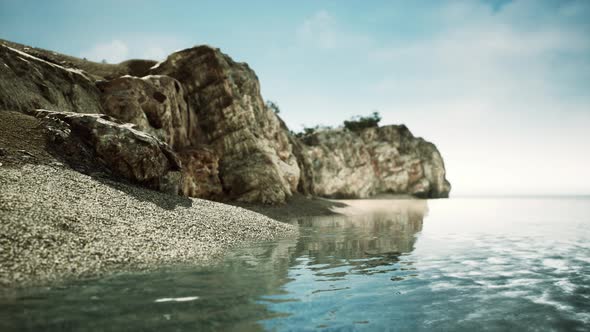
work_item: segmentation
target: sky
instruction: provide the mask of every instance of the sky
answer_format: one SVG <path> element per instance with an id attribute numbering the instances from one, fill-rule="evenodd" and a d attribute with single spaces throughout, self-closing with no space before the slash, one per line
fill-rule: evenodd
<path id="1" fill-rule="evenodd" d="M 337 126 L 353 116 L 379 111 L 383 118 L 382 124 L 406 124 L 414 134 L 436 144 L 444 159 L 454 195 L 590 194 L 590 1 L 525 0 L 505 1 L 335 1 L 307 0 L 283 2 L 271 1 L 162 1 L 116 0 L 88 1 L 56 0 L 50 1 L 0 0 L 0 38 L 99 61 L 103 59 L 113 63 L 132 58 L 163 59 L 173 51 L 201 44 L 218 47 L 237 61 L 247 62 L 260 78 L 263 98 L 277 102 L 281 109 L 280 115 L 292 130 L 299 131 L 304 126 L 324 125 Z"/>

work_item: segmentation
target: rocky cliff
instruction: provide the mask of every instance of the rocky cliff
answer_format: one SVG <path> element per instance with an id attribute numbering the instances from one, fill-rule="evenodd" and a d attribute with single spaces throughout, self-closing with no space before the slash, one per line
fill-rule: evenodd
<path id="1" fill-rule="evenodd" d="M 366 128 L 357 132 L 344 129 L 334 129 L 322 130 L 302 137 L 303 144 L 299 146 L 299 155 L 306 170 L 303 174 L 306 178 L 301 182 L 307 184 L 310 193 L 318 196 L 340 198 L 364 198 L 381 193 L 406 194 L 427 198 L 437 198 L 448 197 L 451 185 L 445 178 L 445 170 L 443 160 L 435 145 L 424 140 L 413 136 L 405 125 L 392 125 L 380 127 Z"/>
<path id="2" fill-rule="evenodd" d="M 254 72 L 244 63 L 237 63 L 217 49 L 206 46 L 200 46 L 177 52 L 169 56 L 165 61 L 154 66 L 151 71 L 154 74 L 171 76 L 181 82 L 186 91 L 187 102 L 190 110 L 198 120 L 203 136 L 204 143 L 212 147 L 219 155 L 219 174 L 225 193 L 230 197 L 241 201 L 271 203 L 282 202 L 296 191 L 300 172 L 289 142 L 288 133 L 282 130 L 279 119 L 271 110 L 267 109 L 261 96 L 259 82 Z"/>
<path id="3" fill-rule="evenodd" d="M 43 50 L 21 47 L 13 43 L 0 43 L 0 110 L 17 110 L 49 118 L 47 131 L 54 145 L 61 145 L 55 150 L 79 157 L 77 161 L 94 160 L 118 177 L 159 189 L 174 190 L 183 195 L 220 200 L 231 200 L 272 204 L 281 203 L 296 193 L 329 197 L 366 197 L 381 193 L 410 194 L 421 197 L 447 197 L 450 189 L 441 156 L 434 145 L 412 135 L 405 126 L 389 126 L 353 131 L 342 129 L 321 131 L 301 137 L 294 136 L 276 114 L 264 104 L 257 76 L 247 64 L 236 62 L 215 48 L 200 46 L 173 53 L 161 64 L 137 59 L 110 67 L 52 53 L 45 57 Z"/>

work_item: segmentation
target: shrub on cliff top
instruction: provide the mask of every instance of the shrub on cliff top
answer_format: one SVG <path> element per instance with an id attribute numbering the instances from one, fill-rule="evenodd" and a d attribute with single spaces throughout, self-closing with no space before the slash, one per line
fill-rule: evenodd
<path id="1" fill-rule="evenodd" d="M 344 127 L 351 131 L 358 131 L 362 130 L 366 128 L 377 127 L 381 119 L 381 115 L 377 112 L 373 112 L 371 116 L 356 116 L 351 119 L 344 122 Z"/>
<path id="2" fill-rule="evenodd" d="M 278 114 L 280 113 L 280 109 L 277 103 L 273 102 L 274 101 L 267 100 L 266 103 L 266 107 L 271 110 L 276 114 Z"/>

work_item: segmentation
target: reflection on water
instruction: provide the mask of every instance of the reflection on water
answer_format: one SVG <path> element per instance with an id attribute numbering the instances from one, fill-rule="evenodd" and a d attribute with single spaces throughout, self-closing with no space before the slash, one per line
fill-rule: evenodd
<path id="1" fill-rule="evenodd" d="M 343 266 L 350 267 L 347 271 L 351 273 L 368 274 L 381 273 L 393 269 L 402 254 L 412 251 L 415 240 L 415 234 L 421 230 L 424 216 L 427 210 L 426 201 L 410 200 L 403 201 L 381 201 L 379 205 L 374 204 L 374 209 L 346 216 L 329 216 L 310 218 L 302 218 L 295 221 L 301 228 L 301 237 L 297 247 L 297 255 L 300 260 L 305 258 L 309 265 L 315 265 L 312 269 L 319 276 L 332 276 L 341 275 L 346 272 L 327 272 Z"/>
<path id="2" fill-rule="evenodd" d="M 293 220 L 300 226 L 300 237 L 271 243 L 260 243 L 232 251 L 220 265 L 205 268 L 173 267 L 143 274 L 122 274 L 51 289 L 32 289 L 0 299 L 0 330 L 126 330 L 187 331 L 226 330 L 244 331 L 259 330 L 492 330 L 586 330 L 590 322 L 590 199 L 538 199 L 459 199 L 430 201 L 414 200 L 383 200 L 349 201 L 350 207 L 338 211 L 347 215 Z"/>

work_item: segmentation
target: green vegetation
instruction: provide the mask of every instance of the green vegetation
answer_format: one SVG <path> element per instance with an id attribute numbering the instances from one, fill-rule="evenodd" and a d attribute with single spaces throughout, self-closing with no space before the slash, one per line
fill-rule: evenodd
<path id="1" fill-rule="evenodd" d="M 378 127 L 381 120 L 382 119 L 379 113 L 376 111 L 368 116 L 355 116 L 349 120 L 343 122 L 343 124 L 345 129 L 354 132 L 358 132 L 364 129 L 369 128 L 374 128 Z M 303 131 L 296 133 L 292 132 L 290 133 L 299 138 L 303 138 L 311 135 L 315 133 L 320 130 L 328 130 L 333 129 L 332 127 L 323 125 L 317 125 L 312 127 L 304 127 Z M 270 102 L 267 102 L 267 107 L 272 108 L 271 106 L 268 106 Z"/>
<path id="2" fill-rule="evenodd" d="M 309 127 L 304 127 L 302 132 L 295 133 L 295 136 L 300 138 L 305 136 L 313 134 L 318 131 L 321 130 L 328 130 L 332 129 L 332 127 L 323 125 L 315 125 L 317 126 Z"/>
<path id="3" fill-rule="evenodd" d="M 378 127 L 381 117 L 379 113 L 375 111 L 369 116 L 355 116 L 350 120 L 344 121 L 344 127 L 349 130 L 354 132 L 373 127 Z"/>
<path id="4" fill-rule="evenodd" d="M 277 103 L 269 100 L 267 100 L 266 103 L 266 107 L 274 112 L 275 114 L 279 114 L 280 113 L 280 109 Z"/>

